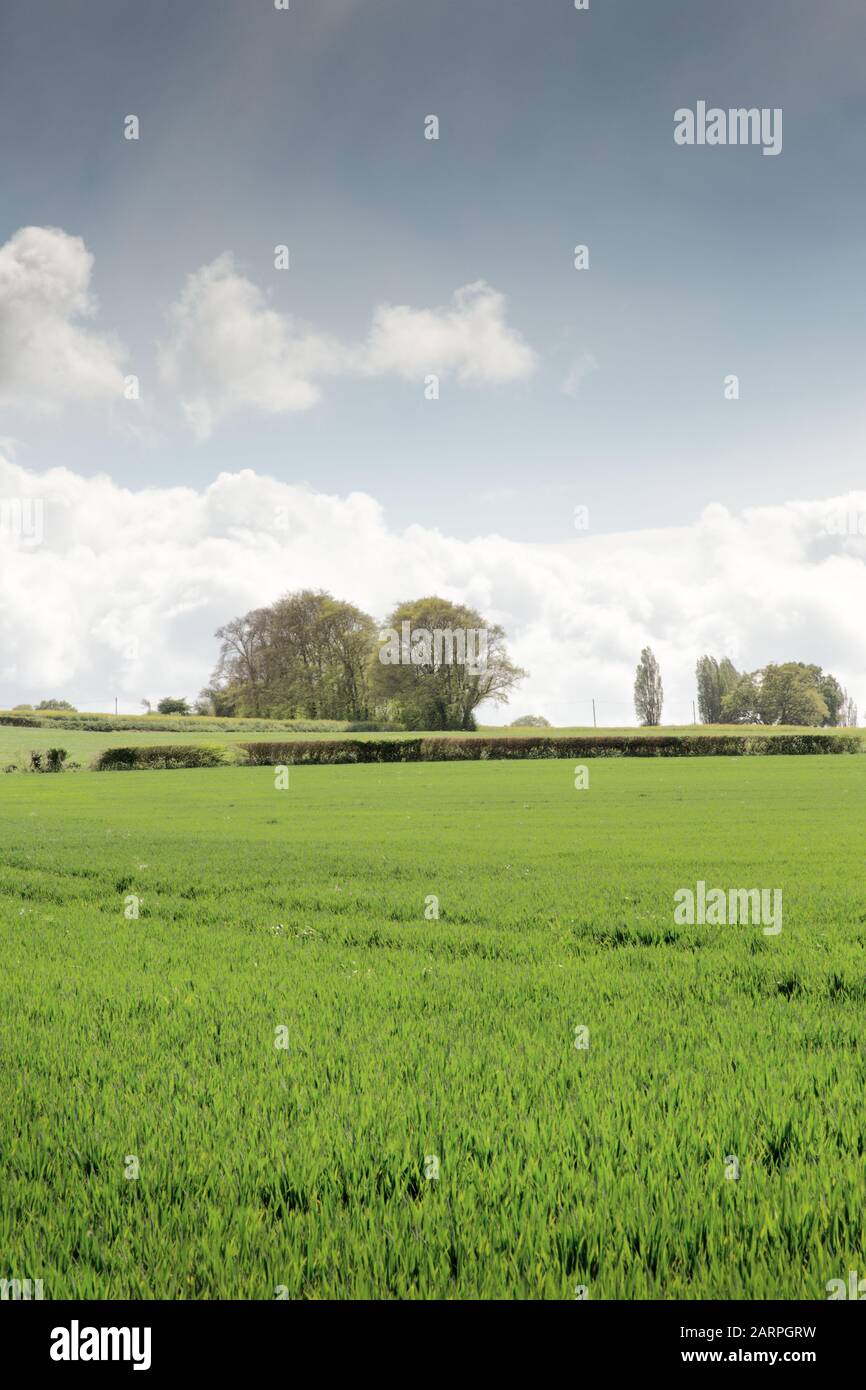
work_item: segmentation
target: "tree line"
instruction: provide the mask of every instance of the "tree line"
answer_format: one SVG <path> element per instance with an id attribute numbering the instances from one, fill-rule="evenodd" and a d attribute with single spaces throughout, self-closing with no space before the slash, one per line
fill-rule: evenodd
<path id="1" fill-rule="evenodd" d="M 433 595 L 397 604 L 382 626 L 361 609 L 326 592 L 303 589 L 231 620 L 215 633 L 221 644 L 211 684 L 202 691 L 197 707 L 206 706 L 219 716 L 391 723 L 407 729 L 474 729 L 476 708 L 484 701 L 504 702 L 514 685 L 527 674 L 509 659 L 502 627 L 487 623 L 477 611 Z M 483 658 L 467 659 L 467 634 L 483 634 Z"/>
<path id="2" fill-rule="evenodd" d="M 800 662 L 772 663 L 751 672 L 739 672 L 730 659 L 703 655 L 698 659 L 696 670 L 698 712 L 702 723 L 856 727 L 858 715 L 856 703 L 832 674 L 824 672 L 820 666 Z M 660 725 L 663 702 L 663 685 L 659 664 L 648 646 L 643 651 L 637 668 L 634 687 L 635 711 L 643 725 Z"/>

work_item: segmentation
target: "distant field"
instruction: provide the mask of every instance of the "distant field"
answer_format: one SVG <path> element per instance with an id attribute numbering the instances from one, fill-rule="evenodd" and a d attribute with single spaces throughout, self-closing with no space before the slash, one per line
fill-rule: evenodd
<path id="1" fill-rule="evenodd" d="M 403 733 L 352 733 L 334 721 L 304 722 L 302 727 L 287 721 L 245 720 L 219 720 L 202 717 L 145 719 L 141 716 L 82 715 L 75 717 L 105 720 L 119 726 L 109 731 L 86 731 L 61 727 L 58 719 L 52 718 L 52 727 L 26 728 L 0 724 L 0 772 L 9 765 L 27 766 L 31 749 L 45 749 L 57 745 L 66 748 L 71 760 L 86 766 L 107 747 L 152 745 L 168 743 L 205 743 L 228 747 L 242 742 L 277 737 L 291 739 L 373 738 L 377 739 L 416 736 Z M 470 738 L 493 734 L 502 736 L 553 735 L 601 736 L 637 733 L 636 727 L 596 728 L 580 726 L 541 730 L 492 726 L 482 726 L 475 734 L 454 732 L 449 737 Z M 699 737 L 715 733 L 750 734 L 773 736 L 784 733 L 817 731 L 787 726 L 690 725 L 686 726 L 662 726 L 653 730 L 641 729 L 644 734 L 687 734 Z M 866 742 L 866 730 L 829 729 L 818 731 L 832 735 L 856 733 Z M 146 723 L 146 729 L 129 727 Z"/>
<path id="2" fill-rule="evenodd" d="M 576 792 L 570 762 L 292 768 L 289 791 L 277 792 L 269 768 L 4 779 L 0 785 L 0 1156 L 0 1243 L 6 1272 L 44 1280 L 45 1297 L 273 1298 L 278 1286 L 299 1298 L 572 1298 L 579 1284 L 594 1298 L 826 1298 L 826 1281 L 864 1267 L 866 918 L 863 889 L 866 766 L 860 758 L 755 758 L 593 762 L 588 790 Z M 673 893 L 702 879 L 713 885 L 780 887 L 784 896 L 784 930 L 773 938 L 753 926 L 674 926 Z M 131 894 L 141 899 L 138 921 L 123 916 Z M 588 1028 L 589 1050 L 575 1049 L 576 1026 Z"/>

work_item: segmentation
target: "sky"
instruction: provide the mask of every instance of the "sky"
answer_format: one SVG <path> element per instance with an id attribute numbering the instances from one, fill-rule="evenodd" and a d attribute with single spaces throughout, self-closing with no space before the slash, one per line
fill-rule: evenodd
<path id="1" fill-rule="evenodd" d="M 866 656 L 860 630 L 866 589 L 863 237 L 866 9 L 854 0 L 729 0 L 723 7 L 684 0 L 524 0 L 291 0 L 287 11 L 266 0 L 3 0 L 0 36 L 0 706 L 58 695 L 86 708 L 139 709 L 141 699 L 198 692 L 211 675 L 219 624 L 294 587 L 325 587 L 381 618 L 396 601 L 435 590 L 505 625 L 512 655 L 531 675 L 495 721 L 532 711 L 564 724 L 587 722 L 593 696 L 604 724 L 630 722 L 633 669 L 646 642 L 660 657 L 667 692 L 666 723 L 690 719 L 695 658 L 708 649 L 751 669 L 770 660 L 812 660 L 835 672 L 866 711 Z M 698 105 L 782 111 L 783 146 L 676 144 L 675 112 Z"/>

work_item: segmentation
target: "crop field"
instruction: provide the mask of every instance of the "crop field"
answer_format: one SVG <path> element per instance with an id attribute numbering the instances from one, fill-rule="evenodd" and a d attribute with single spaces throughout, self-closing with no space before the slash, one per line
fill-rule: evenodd
<path id="1" fill-rule="evenodd" d="M 827 1281 L 866 1266 L 866 1049 L 865 759 L 783 757 L 593 761 L 588 789 L 578 790 L 570 761 L 296 767 L 283 791 L 268 768 L 5 777 L 0 780 L 0 1276 L 43 1280 L 45 1297 L 574 1299 L 825 1298 Z M 673 894 L 695 884 L 782 890 L 783 930 L 770 936 L 758 925 L 676 925 Z"/>

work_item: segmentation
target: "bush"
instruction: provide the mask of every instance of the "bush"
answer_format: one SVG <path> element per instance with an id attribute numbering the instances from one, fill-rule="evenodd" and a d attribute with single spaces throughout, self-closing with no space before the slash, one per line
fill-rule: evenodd
<path id="1" fill-rule="evenodd" d="M 40 750 L 31 750 L 30 757 L 30 770 L 34 772 L 58 773 L 63 771 L 63 765 L 68 755 L 67 750 L 60 748 L 51 748 L 46 751 Z"/>
<path id="2" fill-rule="evenodd" d="M 827 754 L 863 752 L 859 737 L 852 735 L 797 734 L 760 737 L 745 735 L 703 736 L 681 735 L 655 736 L 545 737 L 436 738 L 381 741 L 339 740 L 243 743 L 238 745 L 246 754 L 249 765 L 368 763 L 513 759 L 621 757 L 693 757 L 768 754 Z"/>
<path id="3" fill-rule="evenodd" d="M 226 760 L 223 748 L 207 745 L 156 745 L 152 746 L 110 748 L 103 751 L 91 764 L 94 771 L 154 769 L 169 770 L 188 768 L 208 768 L 224 765 Z"/>
<path id="4" fill-rule="evenodd" d="M 159 715 L 177 715 L 188 716 L 192 712 L 188 702 L 185 698 L 165 697 L 158 702 L 157 711 Z"/>
<path id="5" fill-rule="evenodd" d="M 406 732 L 403 725 L 388 721 L 354 721 L 346 724 L 345 729 L 346 733 L 371 732 Z"/>
<path id="6" fill-rule="evenodd" d="M 247 755 L 249 765 L 266 765 L 310 763 L 325 764 L 356 763 L 382 763 L 422 761 L 420 751 L 422 739 L 404 739 L 387 741 L 335 740 L 242 743 L 238 745 Z"/>

